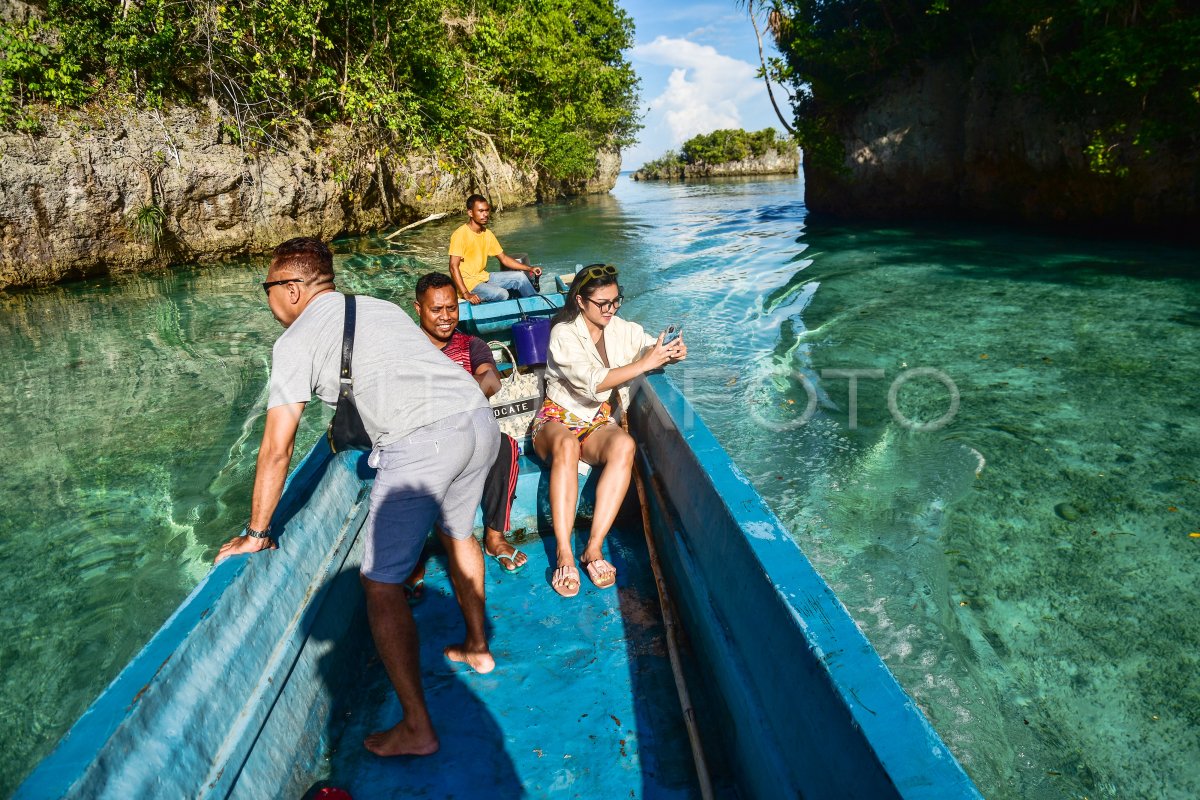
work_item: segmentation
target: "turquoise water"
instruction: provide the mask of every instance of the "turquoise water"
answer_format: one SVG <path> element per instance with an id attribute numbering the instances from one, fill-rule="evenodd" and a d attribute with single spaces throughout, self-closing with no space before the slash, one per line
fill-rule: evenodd
<path id="1" fill-rule="evenodd" d="M 701 184 L 634 184 L 624 177 L 611 197 L 501 213 L 493 227 L 509 252 L 527 251 L 553 271 L 600 259 L 623 266 L 627 315 L 653 328 L 682 322 L 692 355 L 674 374 L 741 468 L 751 477 L 989 798 L 1200 796 L 1200 625 L 1194 576 L 1200 549 L 1200 441 L 1192 390 L 1200 374 L 1200 300 L 1195 251 L 1037 236 L 998 229 L 837 227 L 806 221 L 799 180 L 719 181 Z M 270 345 L 279 331 L 261 299 L 261 261 L 0 294 L 0 355 L 10 378 L 0 388 L 8 413 L 0 425 L 10 456 L 0 476 L 0 676 L 0 796 L 9 792 L 204 574 L 217 546 L 244 521 L 262 417 Z M 406 303 L 419 273 L 443 265 L 452 221 L 417 228 L 394 246 L 369 238 L 338 243 L 342 286 Z M 859 379 L 853 428 L 847 380 L 829 370 L 874 370 Z M 947 413 L 950 385 L 960 397 L 954 417 L 935 431 L 912 429 Z M 314 440 L 327 415 L 314 407 L 306 417 L 301 446 Z"/>

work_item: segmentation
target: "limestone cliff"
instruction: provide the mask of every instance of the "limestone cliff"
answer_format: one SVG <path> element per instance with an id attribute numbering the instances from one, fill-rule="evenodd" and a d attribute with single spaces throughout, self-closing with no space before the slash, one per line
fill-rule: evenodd
<path id="1" fill-rule="evenodd" d="M 800 164 L 799 151 L 793 147 L 789 150 L 769 149 L 761 156 L 716 164 L 701 163 L 691 164 L 680 164 L 669 167 L 653 169 L 642 168 L 631 175 L 634 180 L 687 179 L 728 176 L 744 176 L 782 174 L 796 175 Z"/>
<path id="2" fill-rule="evenodd" d="M 573 196 L 607 193 L 614 187 L 619 176 L 621 167 L 621 152 L 615 148 L 602 150 L 597 155 L 596 172 L 592 177 L 584 180 L 555 180 L 540 176 L 537 188 L 538 201 L 547 202 Z"/>
<path id="3" fill-rule="evenodd" d="M 390 153 L 369 136 L 340 127 L 318 133 L 302 123 L 274 150 L 246 151 L 223 134 L 218 109 L 181 108 L 162 113 L 152 112 L 100 118 L 78 113 L 47 127 L 44 137 L 0 132 L 0 287 L 33 285 L 86 276 L 161 267 L 170 263 L 221 259 L 266 251 L 285 238 L 306 234 L 329 238 L 340 234 L 365 232 L 443 211 L 458 211 L 469 193 L 481 190 L 500 209 L 573 194 L 605 192 L 614 186 L 621 159 L 617 151 L 599 154 L 597 176 L 588 181 L 553 182 L 501 159 L 494 151 L 479 153 L 468 167 L 453 168 L 434 155 Z"/>
<path id="4" fill-rule="evenodd" d="M 1148 233 L 1195 237 L 1199 220 L 1200 163 L 1195 151 L 1145 157 L 1121 175 L 1096 173 L 1089 168 L 1087 155 L 1090 133 L 1087 120 L 1063 120 L 1049 102 L 1022 87 L 1035 64 L 1025 63 L 1014 53 L 996 52 L 969 64 L 963 62 L 928 64 L 910 76 L 897 77 L 881 88 L 876 99 L 845 119 L 838 134 L 845 156 L 839 171 L 806 158 L 806 202 L 810 210 L 857 218 L 892 219 L 950 217 L 1051 224 L 1057 227 L 1100 228 L 1109 233 Z"/>

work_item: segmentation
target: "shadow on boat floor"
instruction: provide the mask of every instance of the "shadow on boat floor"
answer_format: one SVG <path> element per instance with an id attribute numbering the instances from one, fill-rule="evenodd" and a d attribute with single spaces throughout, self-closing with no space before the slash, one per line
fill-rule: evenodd
<path id="1" fill-rule="evenodd" d="M 553 538 L 529 536 L 520 544 L 531 560 L 524 569 L 513 575 L 487 560 L 487 594 L 490 640 L 497 663 L 496 671 L 483 676 L 444 659 L 442 648 L 463 638 L 463 623 L 446 571 L 444 554 L 435 550 L 428 563 L 425 600 L 414 609 L 420 634 L 423 681 L 431 713 L 442 744 L 435 756 L 382 759 L 367 753 L 361 742 L 368 733 L 392 726 L 402 715 L 382 665 L 366 640 L 354 689 L 334 715 L 327 758 L 327 778 L 312 788 L 332 786 L 347 790 L 355 800 L 383 797 L 493 798 L 540 797 L 607 798 L 628 797 L 687 798 L 698 796 L 694 766 L 667 655 L 659 605 L 636 508 L 627 505 L 608 540 L 609 557 L 619 571 L 617 590 L 598 591 L 585 577 L 578 597 L 561 599 L 549 586 Z"/>

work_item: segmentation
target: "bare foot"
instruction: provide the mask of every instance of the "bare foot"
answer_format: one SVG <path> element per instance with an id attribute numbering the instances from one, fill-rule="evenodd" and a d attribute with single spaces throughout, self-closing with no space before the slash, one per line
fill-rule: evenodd
<path id="1" fill-rule="evenodd" d="M 451 645 L 444 648 L 444 654 L 449 660 L 454 662 L 465 663 L 478 673 L 485 674 L 492 671 L 495 667 L 495 659 L 487 648 L 480 650 L 469 650 L 463 645 Z"/>
<path id="2" fill-rule="evenodd" d="M 390 729 L 370 734 L 364 741 L 365 748 L 377 756 L 386 757 L 405 755 L 421 756 L 430 755 L 438 751 L 440 745 L 436 734 L 431 727 L 424 731 L 413 731 L 406 724 L 404 720 Z"/>

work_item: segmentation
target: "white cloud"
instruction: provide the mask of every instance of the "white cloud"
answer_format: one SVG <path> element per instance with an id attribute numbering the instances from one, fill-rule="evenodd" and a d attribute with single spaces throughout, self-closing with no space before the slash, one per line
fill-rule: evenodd
<path id="1" fill-rule="evenodd" d="M 675 148 L 694 135 L 722 128 L 743 127 L 742 106 L 766 93 L 761 82 L 755 75 L 756 66 L 745 61 L 723 55 L 711 46 L 697 44 L 687 39 L 660 36 L 650 43 L 635 46 L 631 53 L 633 61 L 671 68 L 666 86 L 660 94 L 649 101 L 645 119 L 646 133 L 652 133 L 665 126 L 666 130 L 651 136 L 643 136 L 643 144 L 649 144 L 646 139 L 665 140 L 666 147 Z"/>

